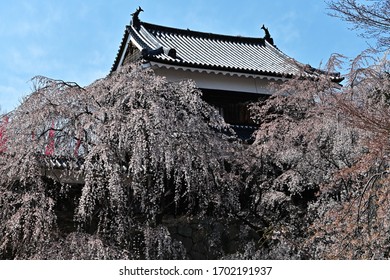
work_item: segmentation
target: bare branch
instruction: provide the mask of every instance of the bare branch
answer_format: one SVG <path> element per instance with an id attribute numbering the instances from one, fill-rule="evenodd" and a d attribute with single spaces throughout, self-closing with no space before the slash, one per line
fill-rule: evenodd
<path id="1" fill-rule="evenodd" d="M 328 6 L 330 10 L 329 15 L 337 17 L 349 22 L 353 25 L 354 29 L 358 29 L 361 30 L 361 37 L 377 39 L 378 47 L 385 50 L 389 48 L 390 42 L 390 1 L 386 0 L 376 1 L 378 0 L 371 1 L 371 4 L 361 4 L 355 0 L 339 0 L 335 1 L 331 1 L 327 2 Z"/>

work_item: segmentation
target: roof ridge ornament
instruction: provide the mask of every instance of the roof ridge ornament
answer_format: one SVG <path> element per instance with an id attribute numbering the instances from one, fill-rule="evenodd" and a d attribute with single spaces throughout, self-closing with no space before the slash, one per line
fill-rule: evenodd
<path id="1" fill-rule="evenodd" d="M 141 12 L 145 11 L 139 6 L 134 13 L 130 14 L 132 15 L 132 18 L 131 25 L 137 29 L 135 30 L 139 30 L 140 26 L 140 22 L 141 22 L 139 18 L 140 11 Z"/>
<path id="2" fill-rule="evenodd" d="M 264 30 L 265 34 L 264 38 L 263 39 L 272 45 L 275 46 L 274 43 L 273 38 L 272 38 L 268 29 L 268 27 L 267 29 L 264 25 L 264 23 L 261 28 L 262 29 Z"/>

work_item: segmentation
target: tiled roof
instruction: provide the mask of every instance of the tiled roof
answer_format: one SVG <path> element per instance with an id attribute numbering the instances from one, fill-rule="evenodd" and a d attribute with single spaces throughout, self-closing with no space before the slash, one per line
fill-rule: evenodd
<path id="1" fill-rule="evenodd" d="M 255 38 L 221 35 L 161 26 L 143 22 L 136 26 L 132 25 L 127 26 L 123 40 L 116 59 L 113 66 L 112 71 L 115 71 L 119 64 L 128 36 L 130 36 L 132 41 L 140 50 L 144 59 L 150 61 L 171 65 L 223 71 L 285 77 L 290 77 L 294 75 L 301 74 L 304 68 L 309 76 L 321 73 L 318 70 L 306 65 L 300 63 L 289 57 L 273 45 L 263 38 Z"/>

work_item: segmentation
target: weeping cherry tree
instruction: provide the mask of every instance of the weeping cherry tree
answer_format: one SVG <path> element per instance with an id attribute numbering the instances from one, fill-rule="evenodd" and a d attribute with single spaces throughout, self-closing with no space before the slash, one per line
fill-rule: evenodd
<path id="1" fill-rule="evenodd" d="M 240 186 L 231 169 L 231 158 L 237 144 L 232 140 L 232 132 L 215 110 L 201 99 L 201 93 L 192 81 L 169 82 L 136 64 L 120 69 L 109 76 L 83 88 L 76 84 L 42 77 L 33 78 L 34 90 L 9 117 L 2 139 L 6 139 L 0 154 L 0 257 L 5 258 L 62 258 L 71 259 L 100 258 L 185 258 L 185 250 L 182 244 L 172 239 L 163 222 L 165 215 L 204 216 L 226 214 L 222 205 L 229 205 L 235 212 L 239 210 L 238 194 Z"/>

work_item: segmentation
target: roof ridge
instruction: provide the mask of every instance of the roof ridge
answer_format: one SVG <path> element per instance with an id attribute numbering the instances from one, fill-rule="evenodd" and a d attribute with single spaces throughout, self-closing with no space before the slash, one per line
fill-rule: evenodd
<path id="1" fill-rule="evenodd" d="M 240 43 L 247 43 L 261 45 L 265 45 L 265 39 L 260 37 L 251 37 L 239 36 L 219 34 L 207 32 L 197 31 L 194 30 L 177 28 L 158 25 L 142 21 L 141 23 L 146 29 L 156 31 L 163 31 L 169 33 L 184 35 L 193 37 L 197 37 L 211 39 L 219 39 L 225 41 L 230 41 Z"/>
<path id="2" fill-rule="evenodd" d="M 128 25 L 123 39 L 112 69 L 113 72 L 119 65 L 126 54 L 126 44 L 133 42 L 141 53 L 141 57 L 146 61 L 164 64 L 168 67 L 191 67 L 199 69 L 222 71 L 287 78 L 304 73 L 310 77 L 324 74 L 324 73 L 310 66 L 304 64 L 286 54 L 264 37 L 249 37 L 226 35 L 158 25 L 146 22 L 140 21 L 138 26 Z M 339 77 L 339 73 L 335 73 L 335 80 Z"/>

